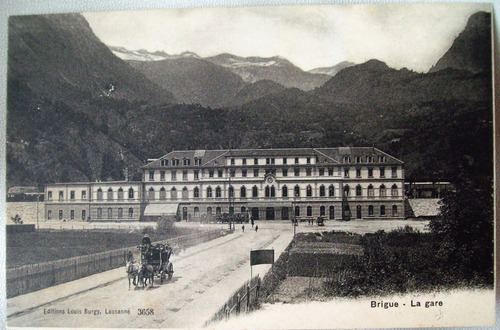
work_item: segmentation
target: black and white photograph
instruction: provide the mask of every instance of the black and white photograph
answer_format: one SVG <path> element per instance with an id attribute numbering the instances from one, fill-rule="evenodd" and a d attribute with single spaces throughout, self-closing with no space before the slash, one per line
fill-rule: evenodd
<path id="1" fill-rule="evenodd" d="M 3 213 L 5 224 L 5 326 L 9 328 L 154 328 L 265 329 L 491 326 L 495 325 L 495 231 L 493 5 L 489 3 L 329 4 L 157 8 L 153 9 L 82 11 L 9 15 L 6 21 L 5 131 L 3 136 L 5 191 Z"/>

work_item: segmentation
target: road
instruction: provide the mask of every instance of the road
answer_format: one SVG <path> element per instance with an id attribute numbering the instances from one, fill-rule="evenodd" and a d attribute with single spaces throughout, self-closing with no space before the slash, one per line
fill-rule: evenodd
<path id="1" fill-rule="evenodd" d="M 245 233 L 241 231 L 241 225 L 237 226 L 235 233 L 188 249 L 172 259 L 175 272 L 172 280 L 161 285 L 157 279 L 153 287 L 129 289 L 124 268 L 102 273 L 7 300 L 7 320 L 9 326 L 38 327 L 80 327 L 157 328 L 189 328 L 202 326 L 250 276 L 249 253 L 250 249 L 274 248 L 277 256 L 285 249 L 293 235 L 293 227 L 284 223 L 259 222 L 259 231 L 255 232 L 247 224 Z M 301 223 L 296 231 L 349 230 L 364 233 L 382 229 L 389 230 L 409 224 L 422 230 L 425 222 L 412 222 L 352 221 L 348 223 L 330 222 L 324 227 L 310 226 L 306 223 Z M 253 274 L 263 274 L 269 269 L 268 265 L 254 266 Z M 126 314 L 112 314 L 119 312 Z"/>

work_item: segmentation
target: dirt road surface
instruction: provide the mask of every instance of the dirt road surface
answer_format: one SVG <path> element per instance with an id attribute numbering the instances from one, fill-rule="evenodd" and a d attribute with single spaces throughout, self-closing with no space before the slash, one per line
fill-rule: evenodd
<path id="1" fill-rule="evenodd" d="M 275 248 L 276 259 L 293 237 L 293 227 L 286 223 L 259 222 L 259 232 L 252 231 L 250 225 L 246 225 L 246 231 L 242 232 L 241 225 L 237 225 L 235 233 L 188 249 L 172 259 L 175 273 L 173 279 L 162 284 L 157 278 L 153 287 L 129 289 L 124 267 L 7 300 L 7 322 L 10 327 L 64 327 L 163 328 L 184 328 L 201 327 L 250 276 L 249 253 L 251 249 Z M 371 222 L 353 221 L 349 223 L 330 222 L 324 227 L 311 226 L 302 223 L 296 228 L 297 232 L 332 230 L 350 230 L 362 233 L 375 231 L 379 229 L 389 230 L 408 224 L 420 229 L 424 228 L 425 222 Z M 253 275 L 260 273 L 262 278 L 270 265 L 253 266 Z"/>

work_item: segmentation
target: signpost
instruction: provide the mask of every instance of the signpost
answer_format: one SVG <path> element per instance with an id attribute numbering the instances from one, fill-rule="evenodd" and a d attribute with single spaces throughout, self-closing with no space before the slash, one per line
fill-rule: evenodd
<path id="1" fill-rule="evenodd" d="M 251 250 L 250 253 L 251 276 L 251 279 L 253 276 L 253 265 L 266 264 L 274 264 L 274 249 L 269 249 L 265 250 Z"/>

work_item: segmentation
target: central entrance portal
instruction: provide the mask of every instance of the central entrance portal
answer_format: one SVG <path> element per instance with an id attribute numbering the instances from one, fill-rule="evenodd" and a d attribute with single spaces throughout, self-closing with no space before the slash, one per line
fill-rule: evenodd
<path id="1" fill-rule="evenodd" d="M 255 207 L 251 209 L 252 219 L 254 220 L 259 220 L 259 209 Z"/>
<path id="2" fill-rule="evenodd" d="M 267 207 L 266 210 L 266 220 L 275 220 L 275 213 L 274 208 L 270 207 Z"/>

